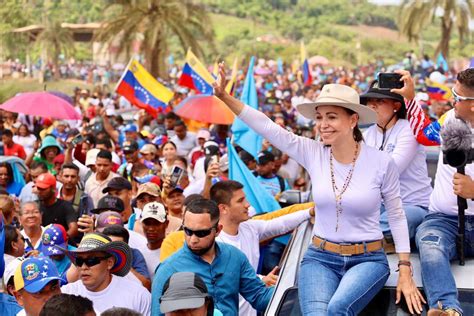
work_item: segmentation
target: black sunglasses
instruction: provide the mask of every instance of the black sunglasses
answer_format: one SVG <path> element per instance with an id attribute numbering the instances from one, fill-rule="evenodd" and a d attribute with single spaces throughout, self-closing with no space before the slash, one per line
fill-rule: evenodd
<path id="1" fill-rule="evenodd" d="M 75 263 L 74 261 L 75 266 L 80 267 L 82 267 L 85 263 L 87 267 L 91 267 L 97 265 L 102 261 L 107 259 L 111 256 L 106 256 L 104 257 L 96 257 L 82 258 L 78 258 L 80 257 L 75 258 Z"/>
<path id="2" fill-rule="evenodd" d="M 202 238 L 208 236 L 212 231 L 214 229 L 217 227 L 217 224 L 212 227 L 208 229 L 196 230 L 192 230 L 188 228 L 183 226 L 183 229 L 186 235 L 190 237 L 193 235 L 194 235 L 199 238 Z"/>

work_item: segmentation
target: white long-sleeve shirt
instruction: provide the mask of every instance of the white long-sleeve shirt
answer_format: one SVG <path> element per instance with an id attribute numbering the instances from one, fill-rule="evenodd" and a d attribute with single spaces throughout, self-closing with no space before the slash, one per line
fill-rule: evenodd
<path id="1" fill-rule="evenodd" d="M 304 137 L 298 136 L 285 130 L 258 111 L 246 106 L 238 117 L 278 148 L 285 152 L 303 166 L 308 172 L 312 181 L 312 191 L 317 210 L 318 218 L 314 226 L 313 234 L 333 242 L 357 242 L 379 240 L 384 238 L 379 226 L 380 208 L 382 199 L 387 210 L 389 224 L 394 240 L 397 252 L 409 252 L 410 248 L 406 218 L 403 210 L 400 196 L 399 175 L 396 165 L 388 154 L 368 146 L 362 143 L 359 155 L 356 161 L 352 178 L 347 189 L 342 198 L 342 212 L 339 216 L 339 228 L 336 232 L 336 203 L 331 181 L 330 168 L 330 148 L 317 141 Z M 342 188 L 351 166 L 350 164 L 341 164 L 334 159 L 334 171 L 337 188 Z"/>
<path id="2" fill-rule="evenodd" d="M 257 270 L 260 258 L 259 243 L 266 239 L 286 233 L 294 229 L 304 221 L 310 219 L 309 209 L 288 214 L 271 220 L 249 220 L 240 224 L 238 230 L 238 234 L 234 236 L 221 231 L 216 240 L 233 245 L 239 249 L 245 254 L 253 268 Z M 252 307 L 243 297 L 239 296 L 239 316 L 252 316 L 256 315 L 256 311 Z"/>
<path id="3" fill-rule="evenodd" d="M 400 191 L 403 204 L 407 204 L 428 207 L 431 193 L 432 192 L 431 181 L 428 175 L 426 160 L 426 154 L 423 146 L 417 142 L 411 130 L 408 120 L 400 119 L 391 128 L 386 131 L 383 147 L 383 151 L 391 155 L 398 169 L 400 176 Z M 364 132 L 364 140 L 366 144 L 377 149 L 382 146 L 383 134 L 375 125 L 373 125 Z"/>

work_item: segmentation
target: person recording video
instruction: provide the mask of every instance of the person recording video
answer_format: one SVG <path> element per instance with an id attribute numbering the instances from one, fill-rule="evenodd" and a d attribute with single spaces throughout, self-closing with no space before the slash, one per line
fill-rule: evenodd
<path id="1" fill-rule="evenodd" d="M 430 200 L 429 212 L 418 229 L 416 237 L 416 242 L 419 249 L 423 283 L 430 309 L 429 315 L 463 315 L 458 297 L 455 281 L 450 268 L 450 261 L 457 257 L 458 213 L 458 196 L 467 200 L 467 208 L 465 212 L 465 227 L 464 256 L 469 257 L 474 257 L 474 248 L 468 243 L 474 239 L 474 204 L 472 200 L 474 196 L 474 165 L 467 162 L 465 166 L 465 175 L 458 172 L 444 160 L 442 151 L 438 163 L 434 188 Z M 474 119 L 474 67 L 460 72 L 457 76 L 457 80 L 452 90 L 454 101 L 454 108 L 443 115 L 438 121 L 431 123 L 414 101 L 409 101 L 408 110 L 412 127 L 419 142 L 424 145 L 442 145 L 443 149 L 456 147 L 456 142 L 465 143 L 470 141 L 472 146 Z M 463 127 L 460 132 L 467 131 L 464 135 L 460 135 L 455 125 Z M 457 136 L 447 138 L 451 134 L 458 134 Z M 468 152 L 472 152 L 472 148 L 468 148 Z"/>

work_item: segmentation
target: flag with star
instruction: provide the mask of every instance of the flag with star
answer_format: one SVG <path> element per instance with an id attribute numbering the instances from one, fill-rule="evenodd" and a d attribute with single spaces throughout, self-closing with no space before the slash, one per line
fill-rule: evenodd
<path id="1" fill-rule="evenodd" d="M 155 118 L 160 112 L 165 110 L 174 93 L 169 89 L 159 82 L 136 60 L 132 59 L 128 66 L 125 70 L 115 89 L 117 93 L 126 98 L 130 102 L 137 107 L 143 109 Z"/>
<path id="2" fill-rule="evenodd" d="M 209 72 L 206 68 L 192 52 L 188 50 L 186 58 L 186 63 L 184 67 L 181 75 L 178 80 L 177 84 L 195 91 L 198 94 L 213 95 L 213 90 L 212 83 L 216 80 Z"/>

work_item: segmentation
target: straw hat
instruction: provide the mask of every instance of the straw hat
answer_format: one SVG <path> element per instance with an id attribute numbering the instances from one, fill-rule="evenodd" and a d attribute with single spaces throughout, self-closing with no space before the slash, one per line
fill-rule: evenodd
<path id="1" fill-rule="evenodd" d="M 359 94 L 352 88 L 344 85 L 336 84 L 326 84 L 315 102 L 311 103 L 304 103 L 297 106 L 297 110 L 305 117 L 309 119 L 314 120 L 316 112 L 316 108 L 323 105 L 328 105 L 344 107 L 353 111 L 359 115 L 359 124 L 371 124 L 376 122 L 377 116 L 375 111 L 365 106 L 360 104 Z"/>

